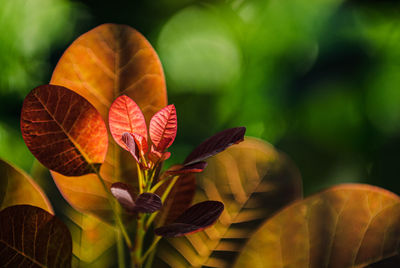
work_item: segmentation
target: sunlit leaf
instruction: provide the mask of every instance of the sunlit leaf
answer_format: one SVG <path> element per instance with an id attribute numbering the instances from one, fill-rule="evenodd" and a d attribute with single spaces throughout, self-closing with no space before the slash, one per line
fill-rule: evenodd
<path id="1" fill-rule="evenodd" d="M 167 239 L 159 246 L 155 263 L 159 268 L 167 265 L 171 267 L 186 267 L 190 266 L 199 267 L 203 265 L 214 267 L 230 267 L 244 243 L 263 221 L 284 206 L 301 196 L 301 181 L 298 171 L 287 157 L 278 152 L 270 145 L 260 140 L 252 138 L 246 138 L 244 142 L 229 148 L 225 151 L 209 159 L 207 168 L 197 175 L 198 190 L 195 197 L 194 203 L 207 200 L 216 200 L 221 202 L 225 205 L 225 209 L 215 225 L 199 233 L 183 237 Z"/>
<path id="2" fill-rule="evenodd" d="M 193 150 L 193 152 L 185 159 L 184 164 L 187 165 L 204 160 L 207 158 L 212 156 L 224 150 L 230 146 L 234 144 L 238 143 L 244 140 L 244 136 L 246 129 L 245 127 L 239 127 L 235 128 L 227 129 L 216 134 L 206 140 Z"/>
<path id="3" fill-rule="evenodd" d="M 367 265 L 392 256 L 398 254 L 400 235 L 400 198 L 394 194 L 382 189 L 372 186 L 356 184 L 348 184 L 334 187 L 291 205 L 286 208 L 264 223 L 258 231 L 254 233 L 239 257 L 235 267 L 363 267 Z"/>
<path id="4" fill-rule="evenodd" d="M 167 148 L 171 146 L 171 145 L 175 139 L 177 131 L 177 118 L 175 106 L 171 104 L 165 107 L 156 113 L 152 118 L 150 122 L 149 131 L 150 137 L 157 151 L 164 152 Z"/>
<path id="5" fill-rule="evenodd" d="M 224 208 L 223 202 L 215 201 L 203 201 L 205 202 L 198 203 L 194 205 L 189 208 L 172 223 L 155 229 L 155 234 L 166 237 L 176 237 L 191 234 L 202 230 L 214 224 L 221 214 Z"/>
<path id="6" fill-rule="evenodd" d="M 181 174 L 165 201 L 156 220 L 156 224 L 159 228 L 162 225 L 171 223 L 183 213 L 186 209 L 190 207 L 195 193 L 196 185 L 196 179 L 194 174 Z M 164 191 L 171 182 L 172 181 L 164 183 L 157 192 L 161 196 Z M 169 169 L 171 170 L 180 168 L 180 164 Z"/>
<path id="7" fill-rule="evenodd" d="M 79 37 L 65 52 L 59 61 L 51 79 L 51 83 L 65 86 L 85 97 L 100 113 L 108 124 L 108 111 L 113 101 L 119 96 L 123 94 L 134 100 L 141 109 L 148 124 L 152 115 L 167 105 L 166 91 L 164 77 L 161 65 L 157 55 L 149 43 L 140 33 L 126 25 L 106 24 L 97 27 Z M 96 175 L 87 175 L 72 179 L 53 172 L 53 178 L 64 197 L 73 207 L 82 212 L 95 214 L 105 220 L 110 219 L 111 214 L 106 194 Z M 132 160 L 132 156 L 117 145 L 110 139 L 106 161 L 102 166 L 100 172 L 105 180 L 108 187 L 114 182 L 128 180 L 132 185 L 136 180 L 136 163 Z"/>
<path id="8" fill-rule="evenodd" d="M 124 143 L 122 141 L 122 136 L 124 132 L 132 133 L 136 133 L 142 136 L 147 140 L 147 128 L 146 124 L 145 119 L 138 105 L 130 98 L 125 95 L 122 95 L 116 99 L 110 107 L 108 119 L 109 119 L 109 125 L 110 131 L 115 141 L 122 147 L 124 147 Z"/>
<path id="9" fill-rule="evenodd" d="M 26 204 L 42 208 L 51 214 L 54 214 L 52 207 L 44 192 L 42 190 L 25 172 L 5 161 L 0 159 L 0 210 L 10 206 Z"/>
<path id="10" fill-rule="evenodd" d="M 36 88 L 29 93 L 25 98 L 21 114 L 21 129 L 24 140 L 27 146 L 34 156 L 45 166 L 50 169 L 65 175 L 72 176 L 78 176 L 93 173 L 104 161 L 107 151 L 108 138 L 105 124 L 100 115 L 92 105 L 83 98 L 74 92 L 62 86 L 48 85 L 44 85 Z"/>
<path id="11" fill-rule="evenodd" d="M 71 236 L 68 229 L 59 219 L 40 208 L 28 205 L 17 205 L 5 209 L 0 212 L 0 267 L 71 267 L 72 247 Z"/>

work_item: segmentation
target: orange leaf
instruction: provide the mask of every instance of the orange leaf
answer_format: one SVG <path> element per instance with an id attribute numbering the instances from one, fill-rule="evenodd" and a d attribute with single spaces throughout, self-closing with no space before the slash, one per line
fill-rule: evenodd
<path id="1" fill-rule="evenodd" d="M 32 90 L 25 98 L 21 114 L 21 129 L 23 138 L 27 146 L 32 153 L 43 165 L 52 170 L 68 176 L 79 176 L 95 172 L 104 161 L 107 151 L 108 139 L 106 127 L 100 115 L 90 103 L 74 92 L 62 86 L 48 85 L 43 85 Z"/>
<path id="2" fill-rule="evenodd" d="M 123 149 L 125 145 L 122 141 L 122 136 L 125 132 L 138 134 L 144 137 L 147 142 L 147 129 L 145 120 L 143 115 L 140 109 L 134 101 L 125 95 L 122 95 L 115 100 L 111 106 L 109 112 L 109 125 L 110 131 L 114 139 Z"/>
<path id="3" fill-rule="evenodd" d="M 171 267 L 230 267 L 247 238 L 251 235 L 264 220 L 289 203 L 300 197 L 302 192 L 300 176 L 297 169 L 287 157 L 277 151 L 270 145 L 260 140 L 247 137 L 242 143 L 232 146 L 207 160 L 208 165 L 202 173 L 198 173 L 197 178 L 198 189 L 193 203 L 209 200 L 216 200 L 221 202 L 225 205 L 225 209 L 215 225 L 201 232 L 183 237 L 162 240 L 157 253 L 158 259 L 155 260 L 154 266 L 167 264 Z"/>
<path id="4" fill-rule="evenodd" d="M 394 194 L 374 186 L 354 184 L 336 186 L 291 205 L 286 208 L 264 223 L 258 231 L 251 237 L 236 263 L 236 267 L 315 267 L 364 267 L 375 262 L 398 254 L 400 233 L 400 198 Z"/>
<path id="5" fill-rule="evenodd" d="M 52 207 L 50 203 L 42 189 L 30 178 L 28 174 L 7 162 L 0 159 L 0 210 L 10 206 L 26 204 L 42 208 L 51 214 L 54 214 Z"/>
<path id="6" fill-rule="evenodd" d="M 133 99 L 142 110 L 147 123 L 154 114 L 167 104 L 165 82 L 161 64 L 156 53 L 147 40 L 137 31 L 126 25 L 103 24 L 82 35 L 72 43 L 60 59 L 52 76 L 51 83 L 65 86 L 85 97 L 100 113 L 105 121 L 108 122 L 108 113 L 111 103 L 119 96 L 123 94 Z M 59 189 L 68 202 L 79 211 L 94 214 L 103 219 L 109 219 L 111 214 L 106 195 L 96 175 L 87 175 L 72 179 L 53 172 L 53 177 Z M 136 181 L 136 164 L 129 153 L 118 146 L 110 138 L 108 151 L 105 162 L 102 166 L 100 171 L 108 186 L 117 181 L 124 181 L 135 187 Z"/>

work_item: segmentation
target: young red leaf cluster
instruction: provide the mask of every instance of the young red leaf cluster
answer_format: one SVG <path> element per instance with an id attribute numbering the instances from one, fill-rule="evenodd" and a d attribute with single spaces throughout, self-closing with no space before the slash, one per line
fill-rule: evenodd
<path id="1" fill-rule="evenodd" d="M 153 189 L 153 177 L 146 178 L 146 174 L 154 174 L 161 163 L 170 157 L 170 153 L 166 151 L 172 144 L 175 139 L 177 131 L 177 116 L 175 106 L 169 105 L 160 110 L 151 118 L 148 133 L 144 117 L 136 102 L 124 95 L 117 98 L 111 106 L 109 113 L 110 130 L 115 141 L 124 149 L 130 152 L 138 165 L 139 171 L 139 182 L 140 193 L 137 197 L 130 186 L 122 182 L 114 183 L 111 187 L 111 192 L 128 213 L 152 213 L 160 209 L 162 205 L 160 197 L 149 191 L 154 191 L 158 188 Z M 223 131 L 211 137 L 198 146 L 187 158 L 183 164 L 166 171 L 164 176 L 158 181 L 162 183 L 169 178 L 190 173 L 195 173 L 203 171 L 207 164 L 204 160 L 222 151 L 231 145 L 243 141 L 245 130 L 244 126 Z M 222 203 L 217 201 L 207 201 L 195 205 L 186 210 L 172 223 L 156 229 L 156 234 L 169 237 L 179 236 L 199 231 L 213 224 L 222 212 L 224 207 Z M 149 135 L 150 140 L 146 139 Z"/>

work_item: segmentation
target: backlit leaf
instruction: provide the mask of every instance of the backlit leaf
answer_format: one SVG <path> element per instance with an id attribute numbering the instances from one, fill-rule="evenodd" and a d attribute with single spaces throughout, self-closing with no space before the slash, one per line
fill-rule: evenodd
<path id="1" fill-rule="evenodd" d="M 0 159 L 0 210 L 10 206 L 26 204 L 42 208 L 51 214 L 54 214 L 51 204 L 42 190 L 25 172 L 21 170 L 9 163 L 5 161 Z"/>
<path id="2" fill-rule="evenodd" d="M 160 227 L 162 225 L 171 223 L 183 213 L 186 209 L 190 207 L 195 193 L 196 185 L 196 179 L 194 174 L 181 174 L 178 179 L 165 201 L 156 220 L 156 226 Z M 164 191 L 171 181 L 163 184 L 156 192 L 161 196 Z M 171 170 L 180 168 L 180 164 L 169 169 Z"/>
<path id="3" fill-rule="evenodd" d="M 0 212 L 0 267 L 71 267 L 72 247 L 71 236 L 68 229 L 59 219 L 40 208 L 28 205 L 17 205 L 5 209 Z"/>
<path id="4" fill-rule="evenodd" d="M 150 137 L 157 151 L 164 152 L 167 148 L 171 146 L 171 145 L 175 139 L 177 131 L 177 118 L 175 106 L 171 104 L 165 107 L 156 113 L 152 118 L 150 122 L 149 131 Z"/>
<path id="5" fill-rule="evenodd" d="M 226 206 L 216 224 L 201 232 L 192 235 L 176 238 L 167 239 L 160 242 L 155 263 L 159 267 L 171 266 L 175 268 L 192 266 L 197 267 L 205 266 L 216 267 L 230 267 L 244 243 L 264 220 L 283 207 L 294 200 L 301 197 L 301 182 L 299 172 L 288 158 L 277 151 L 270 145 L 260 140 L 252 138 L 246 138 L 244 142 L 229 148 L 225 151 L 207 160 L 208 166 L 202 173 L 198 173 L 197 178 L 198 189 L 195 198 L 195 203 L 207 200 L 216 200 L 221 202 Z"/>
<path id="6" fill-rule="evenodd" d="M 146 138 L 147 140 L 147 128 L 146 124 L 145 119 L 138 105 L 130 98 L 125 95 L 122 95 L 116 99 L 110 107 L 108 119 L 109 119 L 109 125 L 110 131 L 115 141 L 122 147 L 124 147 L 124 143 L 122 141 L 122 136 L 124 132 L 132 133 L 136 133 Z"/>
<path id="7" fill-rule="evenodd" d="M 235 267 L 321 267 L 363 267 L 381 260 L 398 254 L 400 237 L 400 198 L 394 194 L 374 186 L 353 184 L 336 186 L 291 205 L 286 208 L 267 221 L 253 235 L 246 245 L 238 259 Z"/>
<path id="8" fill-rule="evenodd" d="M 70 45 L 59 61 L 52 76 L 51 83 L 65 86 L 78 93 L 89 101 L 100 113 L 108 125 L 108 112 L 112 102 L 121 95 L 125 95 L 134 100 L 141 109 L 148 125 L 152 115 L 167 105 L 167 100 L 164 76 L 160 62 L 156 53 L 147 40 L 137 31 L 126 25 L 103 24 L 82 35 Z M 108 220 L 112 217 L 106 195 L 96 175 L 89 174 L 72 180 L 68 177 L 53 172 L 53 178 L 64 197 L 73 207 L 82 212 L 94 214 L 104 220 Z M 105 162 L 102 166 L 100 172 L 108 187 L 114 182 L 123 181 L 134 184 L 136 180 L 136 164 L 129 153 L 118 146 L 113 140 L 109 138 L 109 147 Z"/>
<path id="9" fill-rule="evenodd" d="M 235 128 L 227 129 L 216 134 L 206 140 L 193 150 L 193 152 L 185 159 L 184 164 L 187 165 L 204 160 L 224 150 L 230 146 L 234 144 L 238 143 L 244 140 L 244 136 L 246 129 L 245 127 L 239 127 Z"/>
<path id="10" fill-rule="evenodd" d="M 21 114 L 21 129 L 24 141 L 31 152 L 43 165 L 52 170 L 68 176 L 78 176 L 93 173 L 104 161 L 107 151 L 108 137 L 106 127 L 100 115 L 90 103 L 74 92 L 62 86 L 48 85 L 43 85 L 32 90 L 25 98 Z"/>
<path id="11" fill-rule="evenodd" d="M 172 223 L 168 225 L 160 227 L 154 230 L 157 235 L 167 237 L 176 237 L 189 234 L 200 231 L 212 225 L 219 217 L 224 209 L 224 205 L 218 201 L 205 201 L 194 205 L 189 208 Z"/>

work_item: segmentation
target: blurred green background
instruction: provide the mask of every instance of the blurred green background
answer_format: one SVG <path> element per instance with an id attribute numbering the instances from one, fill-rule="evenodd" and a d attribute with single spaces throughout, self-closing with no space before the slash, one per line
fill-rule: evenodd
<path id="1" fill-rule="evenodd" d="M 343 182 L 361 182 L 381 186 L 400 195 L 399 169 L 400 131 L 400 4 L 396 1 L 286 0 L 229 0 L 224 1 L 186 0 L 129 1 L 0 0 L 0 123 L 0 156 L 31 172 L 38 168 L 23 141 L 19 129 L 19 116 L 24 96 L 36 86 L 48 83 L 51 73 L 62 53 L 75 38 L 99 24 L 108 22 L 128 24 L 143 33 L 159 53 L 165 71 L 170 103 L 176 104 L 178 115 L 178 137 L 172 149 L 174 162 L 181 161 L 191 149 L 205 138 L 222 129 L 235 126 L 247 126 L 247 134 L 267 140 L 292 158 L 299 168 L 303 177 L 305 194 L 308 195 L 328 186 Z"/>

